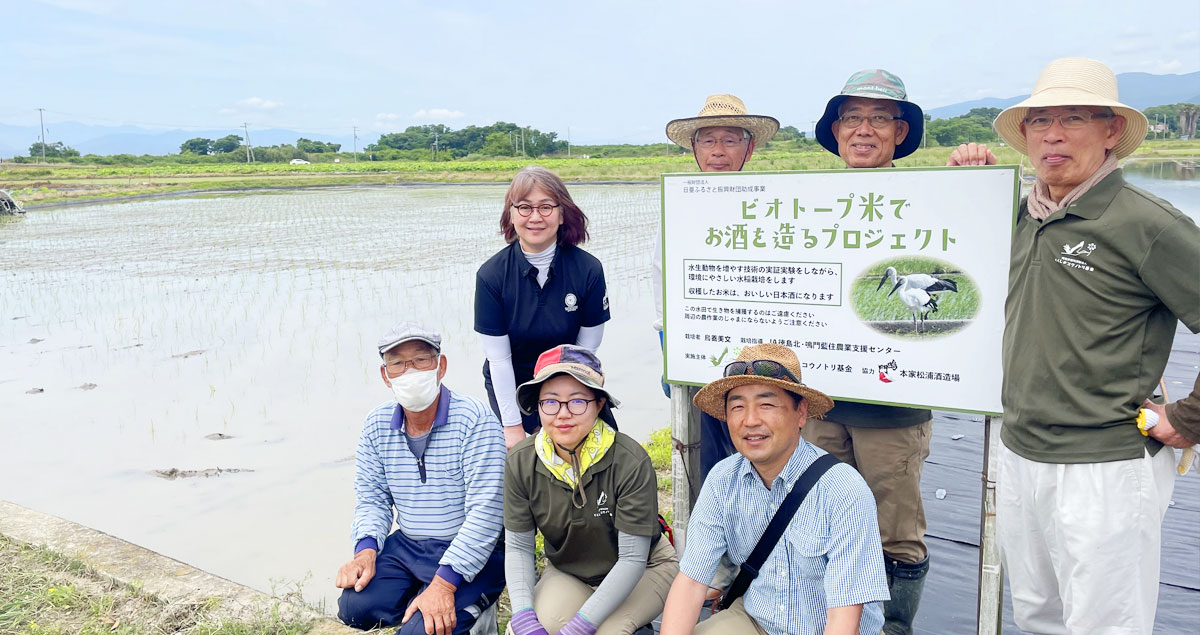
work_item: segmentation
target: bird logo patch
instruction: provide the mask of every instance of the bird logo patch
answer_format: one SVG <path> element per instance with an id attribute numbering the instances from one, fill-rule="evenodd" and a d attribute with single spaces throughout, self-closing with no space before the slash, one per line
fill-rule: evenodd
<path id="1" fill-rule="evenodd" d="M 1065 256 L 1084 257 L 1091 255 L 1097 247 L 1094 243 L 1087 243 L 1085 248 L 1085 240 L 1081 240 L 1075 246 L 1064 244 L 1061 255 Z"/>
<path id="2" fill-rule="evenodd" d="M 1060 255 L 1055 258 L 1055 262 L 1067 267 L 1089 271 L 1094 271 L 1094 267 L 1088 264 L 1083 258 L 1090 256 L 1097 248 L 1097 244 L 1081 240 L 1076 245 L 1064 244 Z"/>

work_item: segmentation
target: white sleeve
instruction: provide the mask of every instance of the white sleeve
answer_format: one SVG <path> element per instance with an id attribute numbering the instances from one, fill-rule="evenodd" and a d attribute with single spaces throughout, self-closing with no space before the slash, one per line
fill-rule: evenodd
<path id="1" fill-rule="evenodd" d="M 581 327 L 577 336 L 576 345 L 590 349 L 595 354 L 603 338 L 604 324 L 600 324 L 592 327 Z"/>
<path id="2" fill-rule="evenodd" d="M 516 398 L 515 373 L 513 367 L 510 341 L 507 335 L 493 336 L 480 334 L 481 343 L 488 362 L 493 389 L 500 411 L 501 423 L 505 426 L 514 426 L 521 425 L 522 421 Z"/>
<path id="3" fill-rule="evenodd" d="M 652 246 L 653 253 L 652 255 L 651 276 L 653 296 L 656 314 L 656 320 L 654 324 L 655 330 L 662 331 L 663 327 L 662 263 L 662 230 L 660 225 L 655 234 L 655 241 Z"/>

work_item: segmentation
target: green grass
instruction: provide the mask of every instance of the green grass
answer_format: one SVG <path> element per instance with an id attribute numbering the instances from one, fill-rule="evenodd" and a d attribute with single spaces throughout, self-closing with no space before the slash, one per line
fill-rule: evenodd
<path id="1" fill-rule="evenodd" d="M 278 607 L 264 608 L 260 614 L 248 620 L 230 620 L 222 616 L 218 597 L 195 603 L 172 603 L 144 592 L 135 586 L 118 584 L 96 573 L 80 562 L 44 549 L 34 548 L 0 537 L 0 633 L 39 635 L 148 635 L 164 633 L 185 633 L 194 635 L 296 635 L 310 631 L 310 620 L 281 615 Z"/>
<path id="2" fill-rule="evenodd" d="M 697 166 L 689 154 L 592 158 L 565 157 L 464 159 L 449 161 L 370 161 L 292 165 L 284 163 L 171 163 L 165 159 L 145 165 L 3 164 L 0 168 L 0 188 L 9 189 L 23 205 L 52 204 L 75 200 L 94 200 L 143 194 L 168 194 L 191 190 L 231 190 L 415 182 L 450 183 L 507 183 L 516 171 L 531 164 L 540 164 L 554 171 L 567 182 L 657 181 L 663 173 L 697 171 Z M 842 169 L 842 159 L 822 149 L 814 148 L 803 150 L 768 150 L 756 152 L 747 168 L 762 171 Z M 1200 141 L 1147 141 L 1133 154 L 1134 159 L 1194 158 L 1200 155 Z M 902 167 L 944 166 L 953 147 L 922 148 L 897 163 Z M 991 146 L 1000 164 L 1021 164 L 1030 169 L 1029 161 L 1010 147 Z"/>
<path id="3" fill-rule="evenodd" d="M 660 472 L 670 470 L 672 461 L 671 456 L 672 446 L 669 426 L 652 431 L 648 442 L 643 445 L 650 457 L 655 470 Z"/>

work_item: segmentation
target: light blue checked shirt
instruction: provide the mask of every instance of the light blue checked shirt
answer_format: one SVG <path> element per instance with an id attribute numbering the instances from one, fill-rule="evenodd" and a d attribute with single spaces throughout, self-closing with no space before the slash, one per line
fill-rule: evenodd
<path id="1" fill-rule="evenodd" d="M 503 481 L 506 450 L 500 423 L 486 404 L 472 397 L 455 393 L 442 385 L 435 419 L 424 455 L 425 483 L 421 479 L 421 469 L 405 437 L 403 411 L 394 401 L 382 404 L 367 415 L 357 449 L 355 488 L 357 501 L 351 539 L 356 543 L 372 537 L 381 549 L 395 519 L 404 535 L 413 540 L 432 539 L 451 541 L 438 564 L 448 566 L 470 582 L 486 563 L 501 532 L 503 520 Z"/>
<path id="2" fill-rule="evenodd" d="M 863 635 L 878 635 L 884 623 L 880 602 L 890 599 L 873 496 L 860 475 L 847 464 L 835 464 L 812 488 L 744 596 L 745 610 L 766 632 L 805 635 L 823 633 L 827 608 L 864 604 L 859 632 Z M 705 585 L 712 580 L 721 556 L 727 552 L 731 561 L 739 565 L 748 558 L 775 511 L 805 469 L 825 452 L 802 439 L 787 464 L 768 491 L 750 462 L 737 453 L 717 463 L 707 475 L 688 525 L 686 548 L 680 563 L 680 572 Z"/>

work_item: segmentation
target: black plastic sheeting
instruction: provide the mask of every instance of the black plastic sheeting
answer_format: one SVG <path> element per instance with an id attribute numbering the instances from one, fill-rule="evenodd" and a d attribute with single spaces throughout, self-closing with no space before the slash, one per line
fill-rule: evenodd
<path id="1" fill-rule="evenodd" d="M 951 635 L 975 633 L 978 584 L 978 554 L 983 445 L 983 417 L 935 411 L 931 452 L 922 477 L 922 492 L 927 518 L 927 542 L 931 556 L 931 565 L 915 627 L 922 634 Z M 1163 530 L 1162 570 L 1155 633 L 1187 634 L 1200 632 L 1200 473 L 1192 472 L 1176 480 L 1172 505 L 1166 513 Z M 1169 396 L 1174 400 L 1186 396 L 1193 387 L 1200 363 L 1200 337 L 1179 326 L 1165 377 Z M 1012 620 L 1011 601 L 1005 588 L 1003 633 L 1021 633 Z M 944 499 L 938 500 L 934 494 L 939 489 L 947 490 Z"/>

